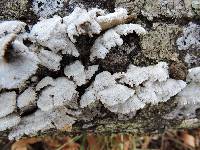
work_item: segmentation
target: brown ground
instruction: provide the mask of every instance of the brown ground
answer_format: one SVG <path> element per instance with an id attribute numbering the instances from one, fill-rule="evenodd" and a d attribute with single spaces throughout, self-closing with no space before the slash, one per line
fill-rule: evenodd
<path id="1" fill-rule="evenodd" d="M 1 141 L 1 150 L 86 150 L 84 149 L 91 150 L 148 150 L 193 150 L 200 149 L 200 129 L 193 129 L 191 130 L 177 130 L 179 131 L 171 130 L 166 130 L 163 134 L 148 136 L 150 135 L 139 136 L 128 134 L 124 134 L 100 135 L 96 135 L 88 133 L 84 133 L 77 135 L 73 137 L 67 136 L 57 136 L 53 137 L 47 136 L 35 138 L 35 137 L 32 138 L 22 139 L 18 141 Z"/>

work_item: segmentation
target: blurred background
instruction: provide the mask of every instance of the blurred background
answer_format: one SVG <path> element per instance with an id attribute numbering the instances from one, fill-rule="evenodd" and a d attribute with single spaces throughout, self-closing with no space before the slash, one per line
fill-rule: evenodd
<path id="1" fill-rule="evenodd" d="M 166 130 L 163 134 L 147 135 L 140 136 L 142 135 L 122 134 L 115 134 L 105 135 L 86 133 L 82 133 L 78 135 L 70 136 L 63 135 L 35 137 L 29 138 L 25 138 L 18 141 L 12 141 L 6 140 L 2 138 L 0 148 L 2 150 L 196 150 L 200 149 L 200 129 L 192 129 L 190 130 Z"/>

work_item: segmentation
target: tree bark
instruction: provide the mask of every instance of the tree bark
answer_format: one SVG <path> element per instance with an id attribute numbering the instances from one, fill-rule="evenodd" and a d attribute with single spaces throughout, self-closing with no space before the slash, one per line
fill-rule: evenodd
<path id="1" fill-rule="evenodd" d="M 97 6 L 112 12 L 115 7 L 125 7 L 129 12 L 138 18 L 133 21 L 144 26 L 148 32 L 148 33 L 141 38 L 136 37 L 137 50 L 131 59 L 126 60 L 136 65 L 141 66 L 147 66 L 160 61 L 166 61 L 169 65 L 170 76 L 175 79 L 180 80 L 185 80 L 188 69 L 199 66 L 200 51 L 187 51 L 189 55 L 194 55 L 196 59 L 193 63 L 189 65 L 185 63 L 186 52 L 177 50 L 176 41 L 182 34 L 184 26 L 191 22 L 199 23 L 199 9 L 196 5 L 192 3 L 195 0 L 167 0 L 168 4 L 162 7 L 159 0 L 106 0 L 108 1 L 101 0 L 95 1 L 97 0 L 88 1 L 90 0 L 70 0 L 72 1 L 65 0 L 62 7 L 55 13 L 47 15 L 47 18 L 49 18 L 56 14 L 56 15 L 65 16 L 72 12 L 74 6 L 82 4 L 87 8 L 91 8 Z M 147 105 L 142 109 L 137 112 L 135 116 L 131 117 L 125 115 L 121 117 L 105 108 L 101 103 L 97 105 L 98 112 L 96 115 L 96 110 L 86 108 L 84 111 L 84 115 L 89 116 L 94 119 L 89 121 L 77 120 L 75 124 L 73 124 L 72 129 L 68 134 L 75 134 L 84 131 L 99 133 L 103 133 L 124 132 L 140 134 L 147 133 L 151 134 L 154 133 L 159 133 L 168 128 L 190 128 L 199 127 L 200 121 L 198 118 L 166 119 L 162 116 L 164 116 L 171 112 L 177 107 L 177 102 L 173 96 L 169 101 L 155 105 Z M 0 17 L 1 21 L 6 20 L 20 20 L 29 24 L 35 24 L 38 20 L 40 16 L 35 11 L 33 7 L 33 0 L 1 0 L 0 5 L 1 12 L 0 13 Z M 80 58 L 83 62 L 87 64 L 88 58 L 88 54 L 85 54 L 85 49 L 92 46 L 93 41 L 87 39 L 89 37 L 81 36 L 76 44 L 76 45 L 80 50 L 82 55 Z M 111 58 L 110 57 L 100 63 L 102 70 L 107 70 L 113 73 L 113 70 L 124 71 L 127 63 L 123 63 L 126 65 L 112 63 L 115 61 L 110 58 L 115 59 L 111 54 Z M 52 130 L 42 134 L 58 134 L 61 132 L 59 131 Z M 88 85 L 81 87 L 80 91 L 84 91 Z M 1 132 L 1 136 L 7 136 L 7 132 Z M 46 72 L 41 70 L 40 74 L 43 76 Z M 127 37 L 128 42 L 132 40 L 131 37 Z M 48 75 L 52 74 L 51 72 L 47 72 Z"/>

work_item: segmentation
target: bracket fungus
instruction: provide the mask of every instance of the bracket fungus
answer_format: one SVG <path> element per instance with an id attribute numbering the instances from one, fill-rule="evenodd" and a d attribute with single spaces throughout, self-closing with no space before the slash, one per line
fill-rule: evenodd
<path id="1" fill-rule="evenodd" d="M 37 43 L 45 47 L 47 47 L 52 51 L 55 53 L 57 53 L 62 50 L 62 54 L 68 54 L 78 57 L 79 55 L 78 51 L 74 45 L 69 39 L 67 36 L 66 28 L 65 24 L 62 23 L 63 19 L 62 18 L 58 16 L 54 16 L 53 18 L 47 19 L 42 20 L 33 26 L 30 32 L 30 33 L 29 37 L 32 42 Z"/>
<path id="2" fill-rule="evenodd" d="M 0 94 L 0 104 L 1 102 L 0 109 L 0 118 L 12 113 L 16 108 L 16 93 L 14 92 L 8 92 Z"/>
<path id="3" fill-rule="evenodd" d="M 196 110 L 200 108 L 200 98 L 199 100 L 200 94 L 200 67 L 196 67 L 188 70 L 187 80 L 188 84 L 181 92 L 177 94 L 176 99 L 178 103 L 177 108 L 175 108 L 175 110 L 165 116 L 165 117 L 169 119 L 178 118 L 183 118 L 181 117 L 188 118 L 192 118 L 196 117 Z"/>
<path id="4" fill-rule="evenodd" d="M 0 118 L 0 131 L 3 131 L 11 128 L 19 124 L 20 120 L 21 120 L 19 115 L 16 114 L 13 114 Z"/>
<path id="5" fill-rule="evenodd" d="M 160 102 L 165 102 L 178 93 L 186 86 L 185 82 L 181 80 L 170 79 L 168 73 L 168 68 L 166 63 L 161 62 L 154 66 L 144 67 L 138 67 L 131 65 L 127 71 L 122 73 L 116 73 L 112 75 L 108 72 L 103 72 L 97 75 L 94 82 L 92 84 L 86 91 L 82 97 L 80 103 L 81 107 L 85 107 L 93 103 L 97 100 L 100 100 L 110 111 L 118 113 L 127 114 L 133 112 L 135 113 L 138 109 L 143 108 L 146 104 L 150 103 L 154 105 Z M 125 85 L 129 85 L 129 86 L 133 88 L 129 88 Z"/>
<path id="6" fill-rule="evenodd" d="M 46 111 L 50 110 L 57 107 L 69 104 L 71 101 L 75 101 L 77 99 L 77 95 L 78 93 L 76 90 L 76 85 L 71 81 L 64 77 L 58 77 L 60 78 L 50 80 L 50 83 L 46 83 L 49 85 L 44 85 L 45 88 L 42 90 L 37 102 L 37 105 L 41 110 Z M 39 81 L 39 83 L 41 87 L 41 83 Z M 45 80 L 46 81 L 45 77 L 43 80 Z M 45 81 L 41 81 L 42 83 Z"/>
<path id="7" fill-rule="evenodd" d="M 25 24 L 20 22 L 15 21 L 7 22 L 8 21 L 1 23 L 0 26 L 6 27 L 2 30 L 5 32 L 10 34 L 5 35 L 0 38 L 0 67 L 0 77 L 1 75 L 0 82 L 0 89 L 9 89 L 20 88 L 24 87 L 25 83 L 25 81 L 30 78 L 29 77 L 35 73 L 38 67 L 37 64 L 38 64 L 38 60 L 36 55 L 32 52 L 30 52 L 28 47 L 24 45 L 22 39 L 21 41 L 18 37 L 17 32 L 18 34 L 23 31 L 24 31 Z"/>
<path id="8" fill-rule="evenodd" d="M 126 23 L 130 21 L 134 18 L 132 15 L 128 15 L 128 13 L 126 9 L 122 8 L 116 8 L 114 13 L 105 13 L 105 11 L 100 9 L 95 8 L 88 11 L 85 9 L 78 7 L 76 7 L 72 13 L 68 16 L 64 17 L 63 20 L 67 27 L 67 32 L 72 42 L 76 42 L 74 36 L 84 35 L 87 34 L 91 37 L 94 35 L 92 34 L 100 34 L 100 32 L 108 29 L 120 24 Z"/>
<path id="9" fill-rule="evenodd" d="M 111 48 L 116 46 L 120 46 L 123 44 L 123 40 L 120 36 L 129 34 L 135 32 L 140 35 L 141 34 L 145 34 L 146 32 L 144 28 L 140 25 L 136 24 L 121 24 L 123 25 L 119 25 L 114 28 L 110 29 L 107 31 L 101 36 L 97 38 L 94 44 L 91 49 L 90 61 L 92 61 L 96 58 L 104 59 L 109 52 Z"/>
<path id="10" fill-rule="evenodd" d="M 73 81 L 79 86 L 80 86 L 87 83 L 91 78 L 93 75 L 98 69 L 98 65 L 88 66 L 88 69 L 85 69 L 85 68 L 80 61 L 75 61 L 74 63 L 70 64 L 70 65 L 65 67 L 64 72 L 67 77 L 70 78 L 72 77 Z"/>
<path id="11" fill-rule="evenodd" d="M 62 56 L 59 55 L 52 52 L 53 51 L 44 50 L 45 49 L 41 50 L 38 54 L 38 59 L 40 60 L 40 64 L 46 67 L 51 70 L 57 71 L 60 70 L 60 61 L 62 60 Z"/>
<path id="12" fill-rule="evenodd" d="M 0 131 L 1 131 L 12 128 L 12 127 L 16 125 L 20 122 L 20 118 L 18 114 L 12 113 L 17 109 L 16 104 L 16 92 L 12 91 L 14 92 L 5 92 L 0 94 L 0 104 L 1 102 L 0 109 Z"/>
<path id="13" fill-rule="evenodd" d="M 21 111 L 25 111 L 29 109 L 31 109 L 31 107 L 35 107 L 36 105 L 36 92 L 33 87 L 29 87 L 19 95 L 17 99 L 17 106 Z"/>
<path id="14" fill-rule="evenodd" d="M 2 37 L 12 33 L 14 34 L 18 34 L 26 32 L 25 31 L 25 29 L 26 23 L 19 21 L 2 21 L 4 22 L 0 22 L 0 37 Z"/>
<path id="15" fill-rule="evenodd" d="M 38 131 L 43 131 L 54 128 L 62 130 L 66 125 L 72 125 L 75 121 L 76 119 L 67 115 L 66 116 L 67 110 L 65 107 L 61 107 L 61 108 L 54 109 L 47 112 L 44 112 L 40 110 L 36 111 L 36 112 L 29 116 L 23 117 L 18 125 L 13 128 L 9 135 L 9 139 L 13 139 L 15 138 L 19 139 L 21 136 L 26 135 L 36 135 Z"/>

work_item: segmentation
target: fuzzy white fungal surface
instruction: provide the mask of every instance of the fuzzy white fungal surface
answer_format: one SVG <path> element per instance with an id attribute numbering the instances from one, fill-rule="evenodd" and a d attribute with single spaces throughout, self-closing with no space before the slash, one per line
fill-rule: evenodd
<path id="1" fill-rule="evenodd" d="M 17 101 L 17 107 L 20 109 L 29 108 L 29 106 L 37 105 L 36 104 L 36 95 L 37 97 L 35 90 L 31 87 L 28 88 L 22 93 L 18 96 Z"/>
<path id="2" fill-rule="evenodd" d="M 43 91 L 42 89 L 41 94 L 38 99 L 37 104 L 40 109 L 44 111 L 47 111 L 53 109 L 53 108 L 61 106 L 66 105 L 72 101 L 74 101 L 77 99 L 77 95 L 78 93 L 76 90 L 76 85 L 71 81 L 64 77 L 60 77 L 54 80 L 53 79 L 53 83 L 48 83 L 49 87 L 48 85 Z M 44 82 L 43 80 L 42 82 Z M 39 84 L 41 84 L 40 82 Z"/>
<path id="3" fill-rule="evenodd" d="M 19 138 L 24 135 L 33 135 L 37 133 L 37 131 L 43 131 L 48 129 L 53 128 L 53 126 L 50 119 L 47 116 L 47 114 L 39 110 L 33 114 L 29 116 L 23 117 L 20 122 L 17 126 L 13 128 L 9 135 L 9 139 L 11 140 L 15 138 Z"/>
<path id="4" fill-rule="evenodd" d="M 41 50 L 38 55 L 39 61 L 40 59 L 40 64 L 46 67 L 51 70 L 57 71 L 60 70 L 60 62 L 62 59 L 62 57 L 61 56 L 54 53 L 50 51 L 46 50 Z"/>
<path id="5" fill-rule="evenodd" d="M 196 68 L 189 69 L 188 72 L 187 81 L 190 82 L 200 83 L 200 67 L 194 67 Z"/>
<path id="6" fill-rule="evenodd" d="M 117 104 L 121 104 L 125 102 L 129 98 L 133 96 L 134 94 L 134 90 L 131 89 L 123 85 L 117 84 L 115 85 L 114 85 L 99 92 L 98 91 L 98 96 L 102 103 L 108 106 L 112 106 Z"/>
<path id="7" fill-rule="evenodd" d="M 54 84 L 54 79 L 48 76 L 44 78 L 36 85 L 36 91 L 39 91 L 44 88 L 50 86 Z"/>
<path id="8" fill-rule="evenodd" d="M 94 103 L 97 99 L 97 95 L 98 91 L 104 90 L 107 87 L 114 86 L 116 83 L 115 79 L 109 72 L 105 71 L 101 73 L 96 76 L 95 80 L 92 84 L 85 92 L 82 96 L 81 98 L 80 105 L 82 107 L 87 107 L 85 106 L 92 104 L 90 103 Z"/>
<path id="9" fill-rule="evenodd" d="M 108 109 L 113 112 L 117 113 L 128 114 L 131 112 L 135 113 L 138 110 L 144 108 L 146 104 L 139 99 L 137 95 L 134 95 L 128 99 L 124 103 L 120 104 L 117 104 L 110 107 L 108 105 Z"/>
<path id="10" fill-rule="evenodd" d="M 181 91 L 186 85 L 187 84 L 183 81 L 182 80 L 166 79 L 166 81 L 158 82 L 159 81 L 153 82 L 149 81 L 143 84 L 144 87 L 140 87 L 140 86 L 136 89 L 138 97 L 142 100 L 140 101 L 146 102 L 144 103 L 158 104 L 158 102 L 165 102 L 170 99 L 170 97 L 174 96 L 175 95 Z"/>
<path id="11" fill-rule="evenodd" d="M 100 9 L 94 8 L 88 11 L 87 10 L 82 8 L 76 7 L 72 13 L 70 15 L 63 18 L 65 25 L 66 23 L 67 28 L 67 32 L 72 42 L 76 42 L 75 36 L 77 36 L 87 34 L 91 37 L 94 35 L 92 34 L 100 34 L 101 31 L 112 27 L 115 26 L 124 22 L 126 22 L 126 19 L 129 17 L 126 9 L 121 8 L 115 9 L 115 12 L 113 13 L 106 14 L 105 11 Z"/>
<path id="12" fill-rule="evenodd" d="M 90 51 L 91 51 L 90 59 L 92 62 L 95 58 L 104 59 L 109 52 L 111 48 L 116 46 L 120 46 L 123 44 L 123 40 L 120 36 L 129 34 L 135 32 L 139 35 L 141 34 L 145 34 L 146 32 L 144 28 L 140 25 L 136 24 L 121 24 L 123 25 L 119 25 L 114 28 L 110 29 L 103 34 L 103 35 L 96 39 L 96 40 Z"/>
<path id="13" fill-rule="evenodd" d="M 62 23 L 62 18 L 58 16 L 54 16 L 53 18 L 48 19 L 44 19 L 33 26 L 33 27 L 30 33 L 29 38 L 34 42 L 36 42 L 43 46 L 47 47 L 55 53 L 57 53 L 62 50 L 62 54 L 68 54 L 78 57 L 79 55 L 78 51 L 74 45 L 69 39 L 67 36 L 66 27 L 66 25 Z"/>
<path id="14" fill-rule="evenodd" d="M 92 36 L 92 34 L 99 34 L 101 31 L 101 27 L 97 22 L 95 19 L 98 14 L 102 14 L 103 12 L 103 11 L 98 9 L 94 9 L 88 12 L 87 11 L 86 9 L 81 9 L 83 8 L 76 7 L 72 13 L 70 15 L 63 18 L 64 24 L 66 24 L 66 27 L 68 35 L 70 38 L 72 42 L 76 42 L 74 36 L 78 36 L 81 34 L 90 34 L 88 35 Z"/>
<path id="15" fill-rule="evenodd" d="M 36 14 L 42 18 L 46 18 L 52 15 L 60 10 L 61 10 L 62 6 L 63 8 L 64 2 L 66 0 L 33 0 L 32 6 L 33 4 L 33 10 L 35 13 Z"/>
<path id="16" fill-rule="evenodd" d="M 26 23 L 19 21 L 4 21 L 0 23 L 0 38 L 8 34 L 14 33 L 15 34 L 19 34 L 25 32 L 25 29 Z"/>
<path id="17" fill-rule="evenodd" d="M 55 109 L 54 109 L 47 112 L 44 112 L 40 110 L 37 111 L 33 114 L 29 116 L 23 117 L 20 122 L 18 126 L 17 126 L 10 132 L 9 137 L 10 140 L 15 139 L 19 139 L 21 136 L 26 135 L 36 135 L 38 131 L 43 131 L 54 128 L 61 129 L 67 125 L 72 125 L 75 121 L 76 119 L 66 115 L 67 111 L 68 110 L 64 107 L 59 108 Z"/>
<path id="18" fill-rule="evenodd" d="M 185 81 L 170 79 L 168 73 L 168 67 L 165 62 L 161 62 L 154 66 L 142 67 L 138 67 L 131 65 L 125 74 L 125 72 L 112 75 L 108 72 L 103 72 L 97 75 L 94 82 L 92 84 L 86 91 L 82 97 L 80 103 L 81 107 L 85 107 L 93 103 L 97 100 L 100 100 L 104 105 L 106 107 L 111 111 L 118 113 L 127 114 L 133 112 L 135 113 L 138 109 L 143 108 L 146 104 L 150 103 L 154 105 L 160 102 L 165 102 L 182 90 L 186 85 Z M 128 84 L 132 89 L 124 85 L 122 85 L 123 83 Z"/>
<path id="19" fill-rule="evenodd" d="M 138 67 L 133 65 L 129 65 L 129 68 L 128 68 L 126 73 L 122 73 L 120 79 L 119 83 L 124 83 L 129 84 L 132 88 L 134 85 L 137 86 L 146 81 L 152 81 L 150 82 L 159 81 L 159 82 L 166 81 L 168 77 L 169 79 L 168 66 L 165 62 L 159 62 L 158 64 L 154 66 L 142 67 Z"/>
<path id="20" fill-rule="evenodd" d="M 16 93 L 14 92 L 7 92 L 0 94 L 0 105 L 1 103 L 0 108 L 0 118 L 12 113 L 16 108 Z"/>
<path id="21" fill-rule="evenodd" d="M 12 114 L 5 117 L 1 118 L 0 119 L 0 131 L 5 131 L 3 130 L 9 129 L 19 124 L 20 120 L 20 117 L 19 116 L 15 114 Z"/>
<path id="22" fill-rule="evenodd" d="M 25 85 L 25 81 L 33 74 L 35 73 L 38 67 L 37 64 L 38 64 L 38 60 L 36 55 L 32 52 L 30 52 L 28 47 L 24 45 L 22 40 L 23 38 L 18 34 L 25 32 L 25 28 L 26 24 L 22 22 L 18 21 L 6 21 L 1 23 L 0 24 L 0 77 L 1 75 L 0 82 L 0 90 L 1 88 L 10 89 L 17 88 L 21 88 Z M 5 54 L 9 55 L 11 56 L 5 56 Z M 8 59 L 10 60 L 5 60 Z"/>
<path id="23" fill-rule="evenodd" d="M 4 88 L 8 89 L 19 88 L 19 89 L 25 86 L 26 83 L 25 83 L 30 77 L 30 76 L 34 74 L 38 68 L 37 63 L 38 65 L 38 59 L 36 55 L 32 52 L 29 51 L 28 47 L 27 47 L 22 43 L 19 41 L 15 40 L 12 45 L 14 50 L 14 51 L 11 52 L 17 54 L 16 58 L 14 58 L 9 62 L 5 62 L 4 60 L 0 59 L 0 77 L 1 75 L 0 82 L 0 88 Z"/>
<path id="24" fill-rule="evenodd" d="M 183 32 L 183 36 L 177 39 L 177 45 L 179 50 L 197 49 L 200 50 L 200 40 L 199 42 L 200 36 L 200 25 L 198 25 L 194 23 L 190 22 L 187 27 L 184 28 Z"/>
<path id="25" fill-rule="evenodd" d="M 105 13 L 105 11 L 100 9 L 94 8 L 88 11 L 85 9 L 78 7 L 76 7 L 72 13 L 70 15 L 63 18 L 65 25 L 66 23 L 67 28 L 67 32 L 69 37 L 70 37 L 71 41 L 75 43 L 76 41 L 75 36 L 83 35 L 88 34 L 91 38 L 93 35 L 94 34 L 100 34 L 101 31 L 108 29 L 120 24 L 127 22 L 129 17 L 127 10 L 123 8 L 116 8 L 114 13 Z"/>
<path id="26" fill-rule="evenodd" d="M 167 115 L 165 117 L 169 119 L 178 118 L 183 118 L 181 117 L 188 118 L 192 118 L 196 117 L 196 109 L 200 108 L 200 98 L 199 100 L 200 94 L 200 67 L 196 67 L 196 68 L 189 69 L 189 72 L 187 78 L 188 85 L 176 96 L 176 100 L 178 101 L 178 105 L 176 109 Z"/>
<path id="27" fill-rule="evenodd" d="M 89 66 L 88 69 L 85 69 L 85 68 L 80 61 L 76 60 L 78 61 L 76 61 L 68 66 L 65 67 L 64 72 L 66 76 L 70 79 L 72 76 L 73 81 L 79 86 L 80 86 L 87 83 L 91 78 L 93 75 L 98 69 L 98 65 Z"/>

